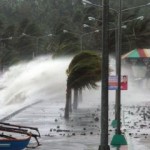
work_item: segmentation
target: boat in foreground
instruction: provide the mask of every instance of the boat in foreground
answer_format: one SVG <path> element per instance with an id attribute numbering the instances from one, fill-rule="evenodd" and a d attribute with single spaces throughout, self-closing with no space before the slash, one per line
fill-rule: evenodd
<path id="1" fill-rule="evenodd" d="M 0 139 L 0 150 L 22 150 L 27 147 L 30 141 L 30 138 L 32 137 L 27 137 L 29 138 L 21 139 L 17 139 L 11 138 L 13 139 L 9 138 L 7 139 L 3 138 L 5 139 Z"/>
<path id="2" fill-rule="evenodd" d="M 38 137 L 40 137 L 40 134 L 38 128 L 25 126 L 22 126 L 8 123 L 0 122 L 0 150 L 22 150 L 27 147 L 28 147 L 29 144 L 32 137 L 36 140 L 36 146 L 32 146 L 31 148 L 35 148 L 39 146 L 40 146 L 40 144 L 38 140 Z M 34 133 L 32 132 L 33 130 L 37 132 L 38 133 Z M 11 136 L 10 134 L 11 132 Z"/>

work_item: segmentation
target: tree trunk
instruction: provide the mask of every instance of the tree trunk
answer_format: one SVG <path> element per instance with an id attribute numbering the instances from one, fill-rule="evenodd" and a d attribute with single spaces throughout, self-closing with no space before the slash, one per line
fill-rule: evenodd
<path id="1" fill-rule="evenodd" d="M 69 105 L 69 112 L 72 112 L 72 89 L 70 92 Z"/>
<path id="2" fill-rule="evenodd" d="M 64 117 L 65 119 L 69 119 L 69 111 L 71 99 L 71 90 L 67 85 L 66 96 L 66 101 L 65 112 Z"/>
<path id="3" fill-rule="evenodd" d="M 81 103 L 83 99 L 82 96 L 82 89 L 79 89 L 79 100 Z"/>
<path id="4" fill-rule="evenodd" d="M 74 98 L 73 109 L 77 110 L 78 104 L 78 89 L 74 89 Z"/>

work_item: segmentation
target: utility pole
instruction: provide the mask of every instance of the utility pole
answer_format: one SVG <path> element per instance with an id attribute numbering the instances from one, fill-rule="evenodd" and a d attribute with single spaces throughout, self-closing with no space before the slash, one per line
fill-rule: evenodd
<path id="1" fill-rule="evenodd" d="M 116 74 L 118 78 L 117 77 L 118 81 L 117 79 L 118 84 L 118 88 L 116 92 L 116 101 L 115 108 L 116 106 L 115 110 L 116 109 L 115 116 L 116 122 L 117 120 L 116 132 L 112 139 L 111 144 L 112 145 L 116 145 L 118 146 L 123 145 L 127 145 L 127 142 L 124 136 L 124 135 L 121 134 L 121 129 L 120 131 L 121 123 L 121 89 L 120 85 L 121 81 L 121 57 L 122 41 L 122 0 L 119 0 L 119 9 L 118 14 L 117 27 L 118 31 L 117 38 L 117 42 L 116 59 Z"/>
<path id="2" fill-rule="evenodd" d="M 116 133 L 119 134 L 121 134 L 120 128 L 121 124 L 120 122 L 121 120 L 121 116 L 120 118 L 121 112 L 120 114 L 121 110 L 121 89 L 120 85 L 121 79 L 121 58 L 122 42 L 122 0 L 119 0 L 119 7 L 118 22 L 118 37 L 117 35 L 118 39 L 116 40 L 118 40 L 117 44 L 118 44 L 117 48 L 116 57 L 116 69 L 118 70 L 116 70 L 118 78 L 118 90 L 116 92 L 116 107 L 117 111 L 116 113 L 117 125 L 117 129 Z"/>
<path id="3" fill-rule="evenodd" d="M 102 79 L 102 83 L 101 98 L 101 132 L 100 143 L 99 150 L 110 150 L 110 148 L 108 144 L 108 109 L 109 111 L 108 103 L 109 105 L 108 98 L 108 83 L 109 65 L 109 47 L 108 49 L 109 41 L 109 0 L 103 0 L 103 19 L 102 36 L 102 76 L 101 74 Z"/>

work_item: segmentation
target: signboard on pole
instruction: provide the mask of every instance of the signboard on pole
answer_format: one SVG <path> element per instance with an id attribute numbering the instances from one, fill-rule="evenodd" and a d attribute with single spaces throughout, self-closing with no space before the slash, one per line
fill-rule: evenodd
<path id="1" fill-rule="evenodd" d="M 118 80 L 117 76 L 109 76 L 109 85 L 108 89 L 111 90 L 117 90 L 118 88 L 118 84 L 117 80 Z"/>
<path id="2" fill-rule="evenodd" d="M 118 77 L 114 75 L 113 76 L 109 76 L 109 85 L 108 89 L 111 90 L 117 90 L 118 88 Z M 121 75 L 121 79 L 120 88 L 122 90 L 127 90 L 128 88 L 128 76 L 127 75 L 123 75 L 122 77 Z"/>

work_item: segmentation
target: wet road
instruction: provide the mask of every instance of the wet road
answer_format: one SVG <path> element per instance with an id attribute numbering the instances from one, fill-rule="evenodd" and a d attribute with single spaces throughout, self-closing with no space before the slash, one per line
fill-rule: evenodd
<path id="1" fill-rule="evenodd" d="M 35 149 L 40 150 L 77 150 L 75 149 L 82 150 L 98 150 L 100 138 L 99 121 L 99 116 L 100 112 L 98 107 L 88 108 L 79 108 L 78 112 L 73 112 L 71 116 L 69 121 L 65 121 L 63 117 L 64 111 L 64 105 L 63 103 L 51 102 L 46 101 L 37 104 L 27 109 L 13 117 L 9 120 L 10 123 L 37 127 L 39 128 L 41 134 L 41 138 L 39 140 L 42 145 L 39 147 Z M 110 127 L 110 141 L 112 138 L 111 134 L 112 135 L 114 131 L 113 132 L 114 129 Z M 117 150 L 127 150 L 127 146 L 122 146 L 122 147 Z M 35 141 L 33 139 L 31 142 L 31 146 L 35 145 Z M 110 147 L 111 150 L 116 150 L 117 148 Z M 110 118 L 110 122 L 111 124 L 111 120 Z"/>

